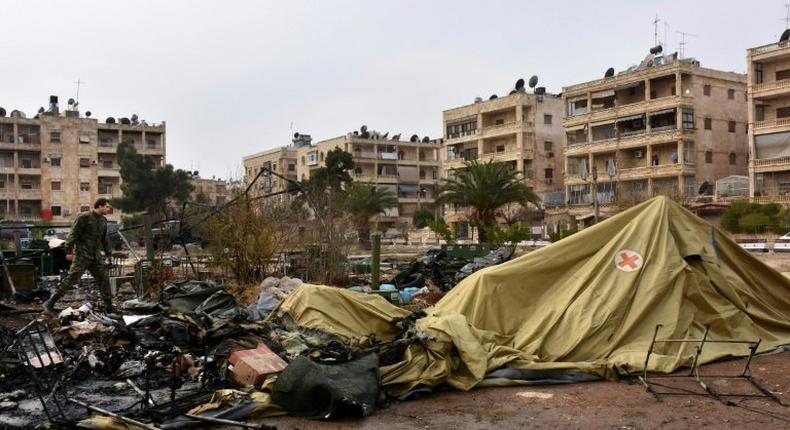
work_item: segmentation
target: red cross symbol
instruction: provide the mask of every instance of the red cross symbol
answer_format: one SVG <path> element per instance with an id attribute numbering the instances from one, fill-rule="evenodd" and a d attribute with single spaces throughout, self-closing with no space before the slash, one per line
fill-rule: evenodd
<path id="1" fill-rule="evenodd" d="M 614 262 L 617 268 L 622 271 L 629 272 L 635 271 L 641 268 L 643 261 L 642 257 L 639 253 L 626 249 L 624 249 L 617 252 L 615 257 Z"/>

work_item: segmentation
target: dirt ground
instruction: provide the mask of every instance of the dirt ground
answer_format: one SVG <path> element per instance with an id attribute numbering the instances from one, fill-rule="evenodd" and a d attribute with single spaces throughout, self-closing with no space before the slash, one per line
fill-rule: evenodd
<path id="1" fill-rule="evenodd" d="M 735 405 L 729 406 L 708 396 L 663 396 L 659 402 L 637 382 L 592 382 L 557 386 L 532 386 L 477 389 L 467 392 L 445 390 L 417 400 L 393 403 L 364 420 L 319 422 L 290 417 L 269 418 L 257 421 L 276 426 L 281 430 L 388 429 L 599 429 L 679 429 L 706 428 L 729 429 L 790 429 L 790 407 L 784 407 L 766 398 L 730 398 Z M 779 354 L 756 357 L 751 366 L 755 380 L 790 405 L 790 351 Z M 721 393 L 760 394 L 759 390 L 742 380 L 704 378 L 705 374 L 740 374 L 746 360 L 732 360 L 702 367 L 703 379 Z M 684 387 L 702 394 L 703 388 L 685 378 L 659 380 L 670 387 Z"/>

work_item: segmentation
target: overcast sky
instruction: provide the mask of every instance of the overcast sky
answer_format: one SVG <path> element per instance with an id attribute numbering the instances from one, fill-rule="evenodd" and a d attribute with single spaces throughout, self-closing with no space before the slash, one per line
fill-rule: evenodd
<path id="1" fill-rule="evenodd" d="M 33 114 L 48 102 L 48 94 L 59 94 L 62 104 L 77 93 L 74 81 L 81 79 L 80 107 L 99 119 L 137 115 L 150 122 L 167 121 L 167 161 L 175 166 L 225 178 L 239 174 L 242 156 L 288 144 L 293 131 L 310 134 L 317 140 L 338 136 L 364 125 L 383 132 L 441 136 L 441 111 L 496 93 L 507 94 L 517 79 L 537 75 L 550 92 L 559 92 L 563 86 L 600 78 L 609 66 L 621 70 L 642 60 L 653 43 L 653 18 L 659 15 L 659 38 L 666 41 L 667 52 L 677 50 L 681 31 L 696 34 L 687 38 L 686 56 L 698 57 L 703 66 L 745 73 L 746 48 L 774 42 L 785 28 L 785 0 L 729 1 L 457 1 L 210 1 L 206 0 L 108 1 L 0 0 L 2 31 L 0 61 L 0 106 Z"/>

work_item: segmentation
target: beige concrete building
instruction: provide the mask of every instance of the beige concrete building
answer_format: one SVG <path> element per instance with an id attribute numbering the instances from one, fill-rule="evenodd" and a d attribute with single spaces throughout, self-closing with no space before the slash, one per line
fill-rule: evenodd
<path id="1" fill-rule="evenodd" d="M 653 195 L 662 194 L 680 198 L 693 198 L 701 195 L 712 195 L 715 181 L 731 175 L 745 175 L 747 171 L 747 128 L 746 81 L 744 75 L 704 68 L 694 59 L 679 59 L 676 54 L 654 56 L 650 54 L 640 65 L 607 77 L 563 88 L 566 137 L 564 177 L 568 215 L 579 222 L 593 220 L 596 201 L 602 217 L 612 215 L 620 208 L 642 201 Z"/>
<path id="2" fill-rule="evenodd" d="M 790 203 L 790 41 L 783 41 L 750 49 L 747 54 L 749 139 L 749 153 L 751 154 L 749 166 L 749 191 L 754 200 L 760 202 L 775 202 Z"/>
<path id="3" fill-rule="evenodd" d="M 220 206 L 231 200 L 231 192 L 229 183 L 225 180 L 213 178 L 201 178 L 198 176 L 194 176 L 189 180 L 193 186 L 192 197 L 197 201 L 204 200 L 203 203 L 213 206 Z"/>
<path id="4" fill-rule="evenodd" d="M 400 139 L 400 135 L 389 137 L 373 131 L 364 130 L 321 141 L 315 144 L 299 147 L 297 151 L 298 160 L 297 175 L 300 180 L 309 178 L 312 171 L 323 166 L 326 153 L 338 147 L 351 154 L 355 165 L 353 175 L 355 181 L 373 183 L 376 187 L 388 189 L 398 197 L 398 207 L 390 209 L 376 217 L 380 229 L 384 231 L 390 227 L 402 230 L 411 228 L 412 218 L 418 208 L 434 202 L 436 187 L 440 174 L 440 158 L 441 140 L 419 139 L 415 134 L 408 141 Z"/>
<path id="5" fill-rule="evenodd" d="M 546 93 L 545 89 L 538 87 L 535 92 L 515 91 L 509 95 L 484 101 L 478 98 L 475 103 L 443 111 L 444 144 L 441 153 L 443 178 L 450 177 L 454 169 L 462 169 L 466 160 L 493 160 L 505 162 L 521 173 L 525 181 L 544 202 L 551 201 L 563 187 L 562 159 L 565 137 L 563 125 L 563 105 L 560 96 Z M 463 237 L 466 230 L 467 208 L 445 208 L 445 218 L 448 223 L 458 224 Z"/>
<path id="6" fill-rule="evenodd" d="M 57 97 L 51 96 L 49 110 L 42 110 L 32 119 L 16 109 L 8 116 L 0 114 L 0 216 L 5 219 L 34 221 L 44 219 L 64 223 L 72 222 L 79 213 L 90 209 L 98 197 L 120 197 L 121 176 L 116 154 L 118 142 L 132 142 L 140 153 L 154 157 L 159 164 L 164 163 L 166 151 L 165 123 L 152 124 L 124 118 L 118 121 L 112 118 L 103 123 L 83 115 L 73 108 L 60 112 Z M 115 221 L 120 221 L 120 210 L 107 217 Z"/>
<path id="7" fill-rule="evenodd" d="M 272 201 L 283 202 L 288 200 L 289 196 L 286 192 L 288 188 L 288 180 L 297 181 L 297 156 L 296 145 L 302 142 L 310 143 L 310 137 L 306 135 L 299 135 L 294 138 L 294 145 L 269 150 L 250 155 L 243 158 L 244 174 L 243 186 L 248 186 L 258 174 L 261 169 L 265 167 L 283 176 L 287 179 L 272 175 L 260 176 L 249 192 L 253 198 L 275 193 L 281 193 L 262 201 Z"/>

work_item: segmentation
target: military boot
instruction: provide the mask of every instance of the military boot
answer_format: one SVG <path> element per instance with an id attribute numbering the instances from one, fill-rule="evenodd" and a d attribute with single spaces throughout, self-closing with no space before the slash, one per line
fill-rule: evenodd
<path id="1" fill-rule="evenodd" d="M 62 297 L 62 294 L 55 291 L 51 293 L 50 297 L 47 299 L 43 305 L 43 312 L 48 315 L 52 316 L 56 314 L 54 307 L 55 303 Z"/>

